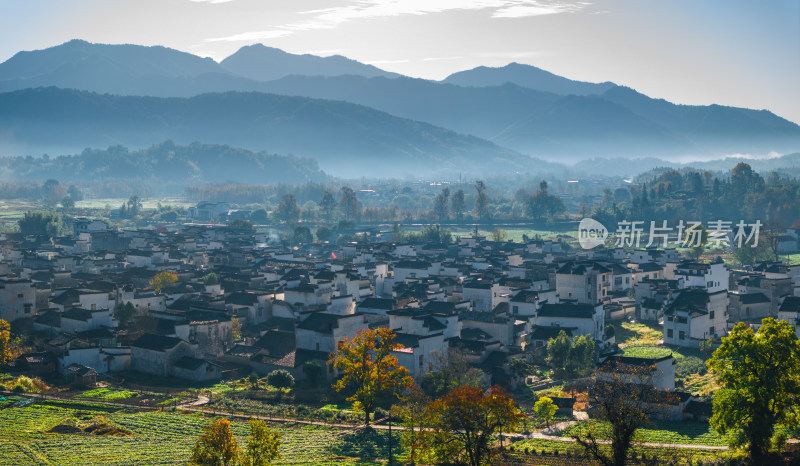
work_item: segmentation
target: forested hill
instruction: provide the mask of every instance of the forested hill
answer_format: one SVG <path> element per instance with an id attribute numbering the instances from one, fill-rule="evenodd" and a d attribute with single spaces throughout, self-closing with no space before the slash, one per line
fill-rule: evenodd
<path id="1" fill-rule="evenodd" d="M 475 173 L 541 169 L 543 165 L 526 156 L 476 137 L 467 136 L 429 124 L 393 116 L 387 113 L 351 103 L 259 93 L 232 92 L 205 94 L 190 98 L 168 98 L 119 96 L 53 88 L 36 88 L 0 94 L 0 154 L 27 155 L 74 153 L 86 147 L 104 147 L 117 144 L 139 149 L 170 139 L 181 145 L 198 141 L 314 158 L 327 173 L 343 177 L 412 174 L 416 176 L 439 172 L 470 172 Z"/>
<path id="2" fill-rule="evenodd" d="M 224 145 L 214 145 L 194 143 L 186 146 L 175 145 L 171 140 L 142 150 L 131 151 L 121 146 L 112 146 L 105 150 L 87 149 L 78 155 L 36 158 L 30 157 L 10 157 L 0 158 L 0 176 L 3 180 L 52 178 L 64 181 L 103 181 L 136 177 L 142 179 L 186 186 L 201 183 L 237 182 L 259 184 L 282 183 L 301 183 L 324 180 L 328 176 L 318 168 L 316 161 L 292 156 L 275 155 L 262 152 L 257 153 Z"/>

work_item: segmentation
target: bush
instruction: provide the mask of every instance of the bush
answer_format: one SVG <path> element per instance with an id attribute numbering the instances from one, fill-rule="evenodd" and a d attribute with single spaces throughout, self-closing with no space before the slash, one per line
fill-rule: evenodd
<path id="1" fill-rule="evenodd" d="M 294 383 L 294 377 L 290 373 L 285 370 L 276 370 L 270 373 L 267 378 L 268 383 L 272 386 L 278 388 L 289 388 L 293 387 Z"/>

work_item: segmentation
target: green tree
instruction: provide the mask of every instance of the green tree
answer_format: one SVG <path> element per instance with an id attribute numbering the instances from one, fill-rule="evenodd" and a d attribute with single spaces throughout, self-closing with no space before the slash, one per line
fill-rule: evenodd
<path id="1" fill-rule="evenodd" d="M 359 212 L 359 207 L 355 191 L 350 188 L 345 186 L 340 189 L 341 196 L 339 203 L 345 220 L 355 220 Z"/>
<path id="2" fill-rule="evenodd" d="M 3 365 L 7 363 L 11 360 L 10 329 L 10 325 L 6 320 L 0 319 L 0 365 Z"/>
<path id="3" fill-rule="evenodd" d="M 558 336 L 549 340 L 547 345 L 548 363 L 560 376 L 569 377 L 573 377 L 583 375 L 589 372 L 594 363 L 595 347 L 594 341 L 589 335 L 579 336 L 571 340 L 564 330 L 559 332 Z"/>
<path id="4" fill-rule="evenodd" d="M 551 398 L 544 396 L 538 399 L 534 405 L 534 414 L 539 418 L 545 421 L 547 427 L 549 431 L 550 427 L 549 423 L 553 418 L 557 412 L 558 408 L 555 404 Z"/>
<path id="5" fill-rule="evenodd" d="M 207 285 L 215 285 L 219 283 L 219 278 L 217 274 L 213 272 L 211 272 L 201 277 L 201 280 Z"/>
<path id="6" fill-rule="evenodd" d="M 490 215 L 489 206 L 489 199 L 486 193 L 486 185 L 480 180 L 475 183 L 476 195 L 473 209 L 481 221 L 488 219 Z"/>
<path id="7" fill-rule="evenodd" d="M 228 230 L 240 233 L 251 234 L 255 232 L 255 229 L 253 225 L 249 220 L 241 219 L 237 218 L 228 222 L 227 226 Z"/>
<path id="8" fill-rule="evenodd" d="M 308 361 L 303 364 L 302 370 L 304 374 L 308 380 L 314 386 L 316 382 L 323 374 L 325 369 L 324 369 L 323 365 L 316 361 Z"/>
<path id="9" fill-rule="evenodd" d="M 448 218 L 449 210 L 449 206 L 448 206 L 450 194 L 449 188 L 444 188 L 439 195 L 435 198 L 433 210 L 439 221 L 442 222 L 446 221 Z"/>
<path id="10" fill-rule="evenodd" d="M 65 212 L 70 212 L 75 206 L 75 202 L 71 197 L 67 196 L 61 200 L 61 204 Z"/>
<path id="11" fill-rule="evenodd" d="M 711 427 L 720 432 L 739 432 L 748 445 L 751 457 L 756 461 L 767 453 L 769 442 L 777 426 L 797 428 L 800 417 L 800 344 L 793 328 L 786 322 L 766 317 L 756 332 L 744 322 L 738 323 L 707 362 L 707 366 L 722 388 L 716 392 L 713 402 L 713 415 L 710 421 Z"/>
<path id="12" fill-rule="evenodd" d="M 493 241 L 500 242 L 504 242 L 508 240 L 508 238 L 506 230 L 502 228 L 497 227 L 493 229 L 492 233 L 492 237 Z"/>
<path id="13" fill-rule="evenodd" d="M 321 210 L 326 221 L 331 222 L 336 208 L 336 201 L 334 196 L 331 192 L 326 190 L 323 195 L 319 203 L 319 207 Z"/>
<path id="14" fill-rule="evenodd" d="M 271 464 L 276 460 L 280 458 L 279 449 L 281 434 L 269 429 L 264 421 L 252 419 L 250 421 L 250 432 L 247 438 L 245 449 L 241 456 L 241 464 L 244 466 L 267 466 Z"/>
<path id="15" fill-rule="evenodd" d="M 293 223 L 299 221 L 300 209 L 294 195 L 290 193 L 283 196 L 275 210 L 274 215 L 276 220 L 288 223 Z"/>
<path id="16" fill-rule="evenodd" d="M 323 242 L 328 241 L 330 240 L 332 236 L 332 232 L 330 228 L 323 226 L 322 226 L 318 228 L 317 227 L 316 234 L 318 240 Z"/>
<path id="17" fill-rule="evenodd" d="M 407 369 L 399 365 L 398 360 L 391 353 L 400 346 L 394 342 L 395 333 L 386 328 L 359 330 L 353 338 L 344 338 L 337 343 L 337 351 L 331 354 L 330 363 L 343 374 L 333 387 L 338 391 L 345 391 L 353 393 L 347 400 L 355 403 L 357 408 L 364 412 L 366 425 L 370 424 L 370 415 L 380 403 L 391 402 L 413 382 Z"/>
<path id="18" fill-rule="evenodd" d="M 308 244 L 313 243 L 313 236 L 310 230 L 307 226 L 303 225 L 299 225 L 294 228 L 292 236 L 292 244 Z"/>
<path id="19" fill-rule="evenodd" d="M 294 378 L 289 372 L 285 370 L 280 369 L 271 372 L 267 377 L 268 385 L 278 388 L 290 388 L 294 386 Z"/>
<path id="20" fill-rule="evenodd" d="M 451 208 L 452 212 L 456 215 L 456 219 L 460 221 L 463 219 L 463 215 L 466 207 L 465 199 L 465 195 L 463 190 L 459 189 L 453 194 L 451 204 Z"/>
<path id="21" fill-rule="evenodd" d="M 53 212 L 27 211 L 18 222 L 19 228 L 21 233 L 27 235 L 57 236 L 61 231 L 63 227 L 61 217 L 57 214 Z"/>
<path id="22" fill-rule="evenodd" d="M 119 323 L 120 327 L 126 328 L 131 318 L 136 314 L 136 309 L 134 305 L 130 302 L 124 303 L 119 303 L 115 305 L 113 313 L 115 317 Z"/>
<path id="23" fill-rule="evenodd" d="M 190 464 L 205 466 L 222 466 L 235 465 L 240 453 L 240 448 L 233 433 L 229 420 L 223 418 L 215 419 L 205 426 L 203 432 L 194 446 L 190 460 Z"/>
<path id="24" fill-rule="evenodd" d="M 138 195 L 134 195 L 129 198 L 126 204 L 127 208 L 127 213 L 129 217 L 133 218 L 139 215 L 141 212 L 143 205 Z"/>
<path id="25" fill-rule="evenodd" d="M 458 387 L 468 386 L 485 389 L 489 386 L 486 380 L 486 374 L 480 369 L 470 366 L 467 360 L 461 352 L 451 349 L 447 355 L 433 355 L 429 364 L 429 369 L 423 376 L 420 382 L 422 387 L 426 394 L 434 398 L 439 397 Z"/>
<path id="26" fill-rule="evenodd" d="M 262 225 L 267 223 L 269 219 L 266 209 L 261 208 L 253 211 L 250 215 L 250 219 L 254 224 L 258 224 Z"/>

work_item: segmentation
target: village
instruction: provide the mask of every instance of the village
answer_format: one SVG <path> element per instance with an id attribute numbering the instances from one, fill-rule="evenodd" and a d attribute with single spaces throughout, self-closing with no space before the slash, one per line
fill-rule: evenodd
<path id="1" fill-rule="evenodd" d="M 448 245 L 394 243 L 389 232 L 369 243 L 313 243 L 290 247 L 272 243 L 269 234 L 214 225 L 186 225 L 172 231 L 161 228 L 113 231 L 101 220 L 77 219 L 72 237 L 26 237 L 8 232 L 1 235 L 0 318 L 11 323 L 13 333 L 25 335 L 34 346 L 11 363 L 16 372 L 87 388 L 117 374 L 140 374 L 150 381 L 181 381 L 188 386 L 285 370 L 299 381 L 312 374 L 308 366 L 319 366 L 328 384 L 339 376 L 329 360 L 338 342 L 366 329 L 388 328 L 395 334 L 394 356 L 415 380 L 444 367 L 455 353 L 481 372 L 487 385 L 498 384 L 514 392 L 536 385 L 536 377 L 518 368 L 545 364 L 548 343 L 562 332 L 572 339 L 587 335 L 594 343 L 593 365 L 609 372 L 619 365 L 641 365 L 655 371 L 650 383 L 679 395 L 662 417 L 672 421 L 708 419 L 712 413 L 710 400 L 676 386 L 673 354 L 622 351 L 615 341 L 620 322 L 642 322 L 661 330 L 659 345 L 692 351 L 715 348 L 733 326 L 742 321 L 756 330 L 767 316 L 786 321 L 800 334 L 800 265 L 765 263 L 739 270 L 719 261 L 687 260 L 675 249 L 573 249 L 567 252 L 559 239 L 536 239 L 521 243 L 493 240 L 474 234 Z M 571 415 L 574 398 L 558 399 L 559 407 Z"/>

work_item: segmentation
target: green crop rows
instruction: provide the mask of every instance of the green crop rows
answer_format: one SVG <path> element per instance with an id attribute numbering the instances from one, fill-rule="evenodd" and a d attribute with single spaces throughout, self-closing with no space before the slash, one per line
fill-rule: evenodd
<path id="1" fill-rule="evenodd" d="M 177 412 L 139 412 L 128 410 L 109 412 L 70 409 L 56 406 L 34 405 L 27 407 L 0 410 L 0 464 L 13 464 L 17 465 L 38 464 L 80 465 L 185 464 L 189 457 L 193 444 L 210 418 L 202 415 Z M 281 433 L 281 464 L 364 464 L 381 458 L 353 458 L 343 444 L 348 437 L 344 431 L 318 426 L 287 425 L 277 424 L 270 427 Z M 59 434 L 46 432 L 54 426 L 71 418 L 86 419 L 102 414 L 111 422 L 132 432 L 132 436 L 106 437 L 85 434 Z M 236 419 L 231 421 L 242 446 L 248 431 L 246 421 Z"/>
<path id="2" fill-rule="evenodd" d="M 670 444 L 689 444 L 719 446 L 727 445 L 725 438 L 709 428 L 708 424 L 690 423 L 657 422 L 647 428 L 638 429 L 636 442 Z M 601 424 L 593 421 L 581 421 L 560 432 L 561 436 L 568 437 L 574 434 L 583 434 L 590 427 L 600 430 L 605 429 Z"/>

